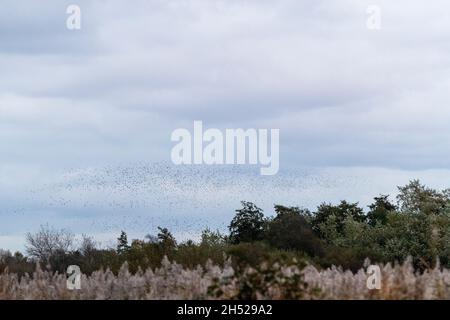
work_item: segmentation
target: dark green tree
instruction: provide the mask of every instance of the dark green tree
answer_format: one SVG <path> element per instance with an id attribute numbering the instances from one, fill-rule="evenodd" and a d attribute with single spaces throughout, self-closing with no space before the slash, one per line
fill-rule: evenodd
<path id="1" fill-rule="evenodd" d="M 117 249 L 117 253 L 119 254 L 123 254 L 129 251 L 130 247 L 128 243 L 127 234 L 123 231 L 121 231 L 121 233 L 118 239 Z"/>
<path id="2" fill-rule="evenodd" d="M 387 221 L 388 215 L 389 213 L 394 211 L 397 209 L 395 205 L 391 203 L 388 199 L 389 195 L 382 195 L 374 198 L 375 202 L 369 205 L 369 211 L 367 215 L 368 225 L 374 226 L 378 223 L 385 225 Z"/>
<path id="3" fill-rule="evenodd" d="M 358 207 L 358 203 L 350 203 L 344 200 L 339 203 L 339 205 L 335 205 L 323 203 L 319 206 L 311 222 L 313 230 L 321 237 L 325 236 L 321 230 L 321 226 L 325 223 L 329 222 L 329 219 L 333 219 L 335 226 L 334 226 L 337 233 L 342 233 L 345 223 L 346 219 L 351 217 L 354 221 L 359 222 L 365 222 L 366 218 L 362 208 Z"/>
<path id="4" fill-rule="evenodd" d="M 176 240 L 175 238 L 167 228 L 164 228 L 158 227 L 159 232 L 157 236 L 159 244 L 162 250 L 163 254 L 167 255 L 168 254 L 172 252 L 176 247 L 177 245 Z"/>
<path id="5" fill-rule="evenodd" d="M 268 223 L 267 232 L 265 238 L 271 246 L 281 249 L 302 251 L 312 256 L 321 256 L 323 252 L 322 242 L 315 234 L 308 223 L 305 217 L 310 215 L 308 210 L 299 209 L 298 207 L 287 207 L 279 205 L 275 205 L 276 217 L 272 219 Z"/>
<path id="6" fill-rule="evenodd" d="M 229 226 L 230 235 L 230 239 L 231 243 L 236 244 L 243 242 L 251 242 L 255 241 L 262 240 L 265 228 L 266 221 L 264 217 L 262 209 L 261 209 L 251 202 L 241 201 L 243 208 L 236 210 L 236 215 L 232 220 Z"/>

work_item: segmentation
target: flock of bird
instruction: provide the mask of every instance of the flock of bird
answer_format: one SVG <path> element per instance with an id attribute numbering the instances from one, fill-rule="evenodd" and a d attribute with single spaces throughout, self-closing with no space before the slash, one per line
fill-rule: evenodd
<path id="1" fill-rule="evenodd" d="M 322 184 L 333 184 L 335 181 L 317 173 L 295 172 L 280 173 L 275 176 L 261 176 L 258 169 L 247 166 L 178 166 L 167 163 L 135 163 L 129 164 L 65 170 L 54 181 L 33 187 L 30 191 L 33 205 L 62 215 L 69 216 L 72 221 L 82 221 L 93 232 L 117 232 L 121 230 L 132 230 L 143 235 L 157 231 L 157 226 L 167 227 L 175 234 L 197 234 L 206 227 L 222 230 L 226 228 L 241 200 L 253 201 L 260 207 L 269 207 L 278 201 L 290 201 L 294 205 L 302 204 L 295 196 L 308 186 Z M 20 208 L 25 213 L 28 208 Z"/>

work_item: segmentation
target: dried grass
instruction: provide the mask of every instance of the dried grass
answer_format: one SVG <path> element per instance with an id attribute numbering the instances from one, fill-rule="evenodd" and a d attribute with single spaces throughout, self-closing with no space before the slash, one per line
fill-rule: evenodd
<path id="1" fill-rule="evenodd" d="M 262 266 L 258 269 L 248 268 L 237 273 L 228 262 L 222 267 L 208 263 L 204 268 L 186 269 L 180 265 L 165 259 L 160 268 L 142 271 L 132 274 L 128 271 L 128 267 L 125 263 L 116 276 L 110 271 L 96 271 L 91 276 L 82 275 L 81 282 L 82 286 L 80 290 L 69 291 L 66 286 L 66 275 L 56 274 L 38 269 L 30 276 L 25 276 L 19 279 L 18 275 L 5 272 L 0 275 L 0 299 L 233 299 L 240 298 L 275 299 L 450 299 L 450 270 L 437 267 L 421 273 L 415 272 L 409 260 L 400 265 L 380 265 L 382 277 L 382 285 L 380 290 L 369 290 L 366 286 L 367 274 L 363 268 L 355 273 L 334 267 L 320 270 L 310 265 L 301 270 L 296 266 Z"/>

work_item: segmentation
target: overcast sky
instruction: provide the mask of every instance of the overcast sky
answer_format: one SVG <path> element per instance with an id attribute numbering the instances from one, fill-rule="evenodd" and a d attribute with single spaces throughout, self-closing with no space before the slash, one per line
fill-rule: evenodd
<path id="1" fill-rule="evenodd" d="M 123 229 L 137 238 L 155 232 L 158 225 L 168 226 L 179 238 L 194 237 L 207 225 L 224 229 L 242 200 L 254 201 L 270 214 L 273 203 L 304 206 L 312 209 L 322 201 L 336 202 L 344 198 L 366 206 L 373 196 L 383 193 L 395 194 L 396 187 L 416 177 L 435 188 L 450 187 L 450 26 L 448 1 L 349 1 L 294 0 L 276 1 L 255 0 L 99 1 L 38 1 L 2 0 L 0 17 L 0 248 L 23 249 L 23 235 L 45 224 L 93 235 L 107 244 Z M 171 132 L 178 127 L 192 128 L 193 120 L 202 120 L 205 127 L 224 128 L 280 128 L 280 172 L 275 177 L 261 177 L 257 168 L 248 166 L 230 167 L 175 167 L 170 164 Z M 71 3 L 81 7 L 81 30 L 68 30 L 66 8 Z M 381 30 L 368 30 L 366 8 L 377 4 L 381 10 Z"/>

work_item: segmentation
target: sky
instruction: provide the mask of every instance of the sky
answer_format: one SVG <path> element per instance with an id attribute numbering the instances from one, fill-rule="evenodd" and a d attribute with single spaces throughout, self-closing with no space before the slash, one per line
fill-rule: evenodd
<path id="1" fill-rule="evenodd" d="M 103 1 L 45 1 L 2 0 L 0 17 L 0 249 L 24 250 L 24 235 L 46 224 L 93 236 L 105 245 L 113 245 L 121 229 L 138 238 L 157 232 L 157 226 L 167 226 L 179 239 L 196 238 L 205 226 L 225 230 L 241 200 L 253 201 L 271 215 L 273 205 L 279 203 L 313 209 L 322 202 L 357 201 L 365 208 L 377 194 L 391 194 L 395 199 L 396 187 L 416 178 L 429 186 L 440 189 L 450 187 L 450 107 L 450 26 L 448 1 L 414 1 L 233 0 Z M 280 172 L 274 176 L 261 176 L 255 166 L 176 166 L 171 163 L 171 133 L 178 128 L 192 129 L 195 119 L 210 128 L 280 128 Z M 81 30 L 68 30 L 66 8 L 73 3 L 81 8 Z M 367 27 L 369 4 L 380 8 L 380 29 L 374 30 Z"/>

